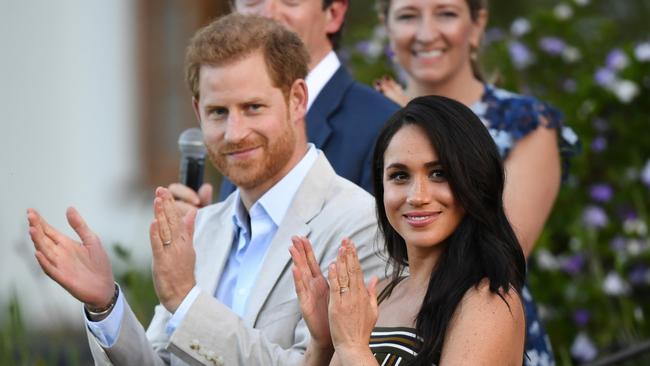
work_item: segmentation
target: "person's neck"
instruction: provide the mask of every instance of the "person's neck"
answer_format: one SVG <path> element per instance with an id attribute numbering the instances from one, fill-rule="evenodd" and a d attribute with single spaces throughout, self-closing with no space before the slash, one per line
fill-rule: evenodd
<path id="1" fill-rule="evenodd" d="M 420 96 L 429 95 L 441 95 L 458 101 L 469 106 L 480 100 L 484 92 L 484 87 L 483 82 L 475 78 L 471 72 L 463 73 L 454 79 L 437 83 L 429 83 L 419 82 L 411 78 L 409 79 L 406 93 L 410 99 Z"/>
<path id="2" fill-rule="evenodd" d="M 433 247 L 424 249 L 407 248 L 409 266 L 409 275 L 408 280 L 405 285 L 410 293 L 419 293 L 423 291 L 425 292 L 428 287 L 432 271 L 435 268 L 443 249 L 442 243 Z"/>
<path id="3" fill-rule="evenodd" d="M 334 49 L 330 45 L 329 47 L 325 47 L 321 49 L 315 50 L 311 53 L 310 54 L 309 72 L 313 71 L 316 66 Z"/>
<path id="4" fill-rule="evenodd" d="M 252 205 L 256 202 L 267 192 L 287 175 L 302 159 L 306 154 L 308 150 L 307 142 L 300 145 L 302 147 L 296 149 L 294 153 L 283 169 L 279 171 L 276 175 L 254 187 L 249 188 L 239 187 L 239 196 L 247 211 L 250 211 Z"/>

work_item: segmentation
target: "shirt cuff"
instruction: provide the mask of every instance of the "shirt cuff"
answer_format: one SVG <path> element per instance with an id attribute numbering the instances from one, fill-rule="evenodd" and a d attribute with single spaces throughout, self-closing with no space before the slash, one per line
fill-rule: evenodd
<path id="1" fill-rule="evenodd" d="M 90 331 L 104 348 L 110 348 L 116 343 L 120 330 L 124 312 L 124 301 L 121 289 L 120 290 L 118 285 L 118 295 L 115 306 L 106 318 L 96 322 L 89 319 L 85 310 L 84 311 L 84 316 L 87 326 Z"/>
<path id="2" fill-rule="evenodd" d="M 168 336 L 172 336 L 171 335 L 182 321 L 192 305 L 202 290 L 195 285 L 183 300 L 175 312 L 171 317 L 168 322 L 166 326 L 166 332 Z"/>

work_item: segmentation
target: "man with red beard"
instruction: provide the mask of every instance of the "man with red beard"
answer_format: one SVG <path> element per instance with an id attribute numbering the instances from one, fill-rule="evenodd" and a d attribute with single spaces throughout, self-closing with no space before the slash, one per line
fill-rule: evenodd
<path id="1" fill-rule="evenodd" d="M 181 219 L 170 191 L 164 188 L 157 188 L 150 234 L 153 259 L 153 281 L 160 302 L 146 334 L 113 278 L 110 262 L 97 237 L 74 209 L 67 210 L 68 221 L 82 240 L 79 244 L 50 226 L 33 210 L 29 209 L 30 234 L 35 245 L 37 260 L 46 273 L 84 304 L 89 341 L 96 364 L 135 365 L 171 364 L 288 365 L 299 363 L 309 340 L 309 334 L 301 314 L 293 283 L 288 248 L 293 236 L 307 236 L 314 245 L 312 270 L 325 272 L 327 265 L 336 258 L 340 241 L 346 236 L 356 242 L 364 273 L 382 274 L 383 265 L 372 249 L 377 228 L 372 197 L 354 184 L 336 175 L 322 152 L 307 142 L 304 119 L 308 95 L 304 79 L 307 73 L 308 55 L 300 39 L 274 21 L 254 16 L 230 15 L 214 22 L 196 33 L 187 50 L 186 59 L 187 80 L 193 95 L 193 106 L 200 123 L 210 158 L 217 168 L 238 187 L 224 202 L 189 212 Z"/>
<path id="2" fill-rule="evenodd" d="M 371 172 L 371 159 L 375 140 L 386 120 L 400 107 L 374 90 L 354 80 L 336 54 L 341 38 L 344 21 L 349 5 L 349 0 L 230 0 L 233 11 L 243 14 L 254 14 L 274 19 L 297 34 L 305 45 L 310 57 L 306 79 L 308 94 L 306 118 L 306 130 L 308 141 L 324 152 L 336 173 L 372 193 Z M 178 207 L 184 211 L 192 207 L 202 207 L 212 202 L 213 186 L 206 182 L 196 193 L 190 188 L 179 183 L 173 183 L 169 187 L 176 198 Z M 222 182 L 218 195 L 218 201 L 225 199 L 237 186 L 225 178 Z"/>

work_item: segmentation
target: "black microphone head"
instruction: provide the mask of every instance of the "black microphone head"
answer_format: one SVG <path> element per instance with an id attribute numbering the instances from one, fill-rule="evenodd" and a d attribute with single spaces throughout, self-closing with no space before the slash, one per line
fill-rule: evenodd
<path id="1" fill-rule="evenodd" d="M 197 191 L 203 182 L 204 166 L 206 151 L 201 130 L 197 128 L 190 128 L 181 133 L 178 141 L 179 149 L 181 153 L 180 170 L 180 182 Z"/>
<path id="2" fill-rule="evenodd" d="M 179 137 L 178 143 L 179 149 L 182 155 L 197 158 L 204 158 L 206 154 L 206 149 L 204 144 L 201 130 L 197 128 L 189 128 L 181 133 Z"/>

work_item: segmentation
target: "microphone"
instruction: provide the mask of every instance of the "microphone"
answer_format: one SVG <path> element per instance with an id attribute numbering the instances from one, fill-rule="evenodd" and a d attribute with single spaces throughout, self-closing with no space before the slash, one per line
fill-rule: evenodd
<path id="1" fill-rule="evenodd" d="M 203 184 L 204 167 L 206 151 L 201 130 L 197 128 L 191 128 L 182 132 L 179 137 L 178 144 L 181 155 L 180 170 L 180 182 L 198 192 L 199 187 Z"/>

